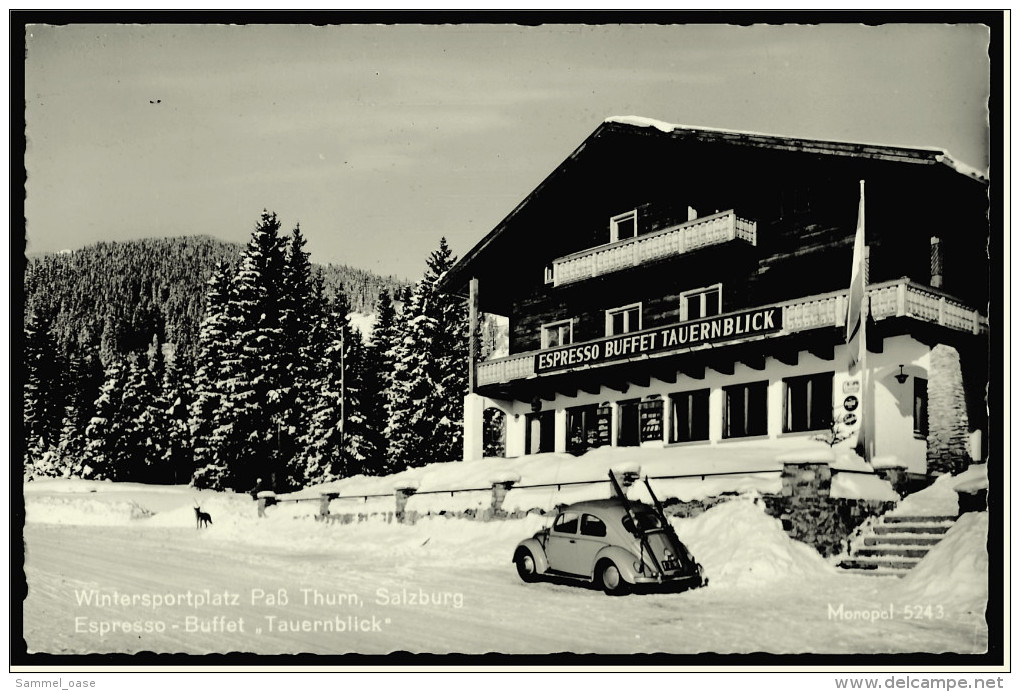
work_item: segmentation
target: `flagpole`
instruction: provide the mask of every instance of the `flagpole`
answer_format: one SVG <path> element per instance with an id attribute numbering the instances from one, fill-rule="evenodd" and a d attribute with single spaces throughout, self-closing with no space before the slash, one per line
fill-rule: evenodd
<path id="1" fill-rule="evenodd" d="M 848 364 L 848 376 L 852 379 L 855 373 L 860 373 L 860 412 L 855 450 L 866 462 L 870 462 L 870 446 L 867 433 L 867 426 L 870 420 L 868 383 L 866 325 L 870 308 L 867 294 L 865 218 L 865 181 L 860 179 L 860 194 L 858 220 L 855 236 L 849 298 L 847 310 L 846 333 Z"/>

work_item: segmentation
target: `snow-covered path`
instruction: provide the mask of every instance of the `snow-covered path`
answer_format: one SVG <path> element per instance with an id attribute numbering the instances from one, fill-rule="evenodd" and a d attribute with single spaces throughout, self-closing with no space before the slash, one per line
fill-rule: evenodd
<path id="1" fill-rule="evenodd" d="M 519 581 L 509 560 L 514 542 L 534 529 L 516 521 L 495 529 L 493 542 L 446 546 L 440 532 L 420 543 L 422 528 L 391 525 L 369 531 L 353 526 L 325 526 L 306 520 L 293 520 L 285 536 L 307 531 L 310 540 L 271 542 L 241 539 L 235 532 L 154 525 L 95 526 L 28 523 L 24 530 L 29 593 L 24 605 L 24 635 L 30 652 L 62 653 L 155 651 L 197 653 L 241 651 L 263 653 L 379 654 L 392 652 L 545 654 L 566 651 L 578 653 L 698 652 L 853 653 L 918 652 L 984 652 L 988 636 L 982 615 L 937 602 L 923 603 L 896 598 L 898 580 L 838 573 L 751 586 L 717 585 L 686 593 L 609 598 L 594 590 L 549 583 L 526 585 Z M 147 599 L 178 595 L 181 600 L 190 592 L 211 602 L 192 606 L 186 602 L 155 608 Z M 136 601 L 99 607 L 78 602 L 93 591 Z M 98 633 L 87 628 L 112 627 L 116 621 L 165 631 Z M 327 626 L 345 631 L 279 631 L 284 624 L 310 628 Z M 324 532 L 349 532 L 353 540 L 320 540 Z M 460 524 L 480 524 L 450 520 L 448 531 Z M 412 595 L 430 603 L 406 603 Z"/>

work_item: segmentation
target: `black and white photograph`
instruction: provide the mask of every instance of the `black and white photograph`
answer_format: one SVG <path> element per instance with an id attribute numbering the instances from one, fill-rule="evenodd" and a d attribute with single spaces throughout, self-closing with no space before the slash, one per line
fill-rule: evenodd
<path id="1" fill-rule="evenodd" d="M 1002 13 L 628 13 L 484 13 L 174 14 L 12 13 L 11 92 L 11 618 L 12 666 L 287 665 L 579 667 L 894 666 L 822 686 L 933 687 L 940 672 L 968 667 L 967 688 L 990 687 L 1009 660 L 1003 642 L 1007 440 L 1003 425 L 1003 280 Z"/>

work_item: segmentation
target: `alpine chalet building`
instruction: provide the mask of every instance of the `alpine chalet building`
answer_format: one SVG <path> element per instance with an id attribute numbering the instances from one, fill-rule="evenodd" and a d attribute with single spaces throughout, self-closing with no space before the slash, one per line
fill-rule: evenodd
<path id="1" fill-rule="evenodd" d="M 496 353 L 472 339 L 470 390 L 465 403 L 464 459 L 479 459 L 493 445 L 508 457 L 548 452 L 582 453 L 599 446 L 676 448 L 678 469 L 690 447 L 799 437 L 852 438 L 864 422 L 869 457 L 917 476 L 955 471 L 986 455 L 989 285 L 987 180 L 938 150 L 823 141 L 672 125 L 635 116 L 606 120 L 446 275 L 441 288 L 467 297 L 473 325 L 502 323 L 508 347 Z M 863 375 L 849 376 L 846 328 L 854 239 L 859 220 L 864 224 L 867 350 Z M 858 219 L 863 181 L 865 218 Z"/>

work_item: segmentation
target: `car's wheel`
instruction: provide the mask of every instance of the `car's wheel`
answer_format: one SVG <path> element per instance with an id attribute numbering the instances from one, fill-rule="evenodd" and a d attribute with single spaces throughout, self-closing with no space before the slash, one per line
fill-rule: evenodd
<path id="1" fill-rule="evenodd" d="M 624 579 L 621 574 L 618 567 L 611 561 L 607 560 L 599 564 L 598 572 L 598 580 L 601 587 L 607 595 L 622 595 L 627 593 L 629 585 Z"/>
<path id="2" fill-rule="evenodd" d="M 528 549 L 522 548 L 517 553 L 515 557 L 515 564 L 520 578 L 525 582 L 533 582 L 538 579 L 538 575 L 536 563 L 533 555 Z"/>

